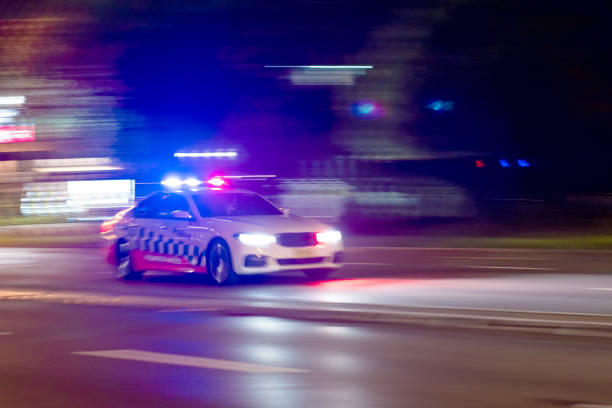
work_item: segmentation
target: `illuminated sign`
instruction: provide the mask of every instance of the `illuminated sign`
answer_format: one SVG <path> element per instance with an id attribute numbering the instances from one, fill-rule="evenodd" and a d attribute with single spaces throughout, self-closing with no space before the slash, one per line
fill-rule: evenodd
<path id="1" fill-rule="evenodd" d="M 26 101 L 26 97 L 24 96 L 0 96 L 0 105 L 21 105 L 25 103 Z"/>
<path id="2" fill-rule="evenodd" d="M 28 126 L 0 126 L 0 143 L 30 142 L 35 140 L 35 126 L 32 125 Z"/>

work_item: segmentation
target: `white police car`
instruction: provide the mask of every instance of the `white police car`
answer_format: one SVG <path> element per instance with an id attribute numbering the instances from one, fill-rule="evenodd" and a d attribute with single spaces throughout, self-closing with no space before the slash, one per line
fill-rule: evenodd
<path id="1" fill-rule="evenodd" d="M 107 250 L 107 258 L 116 268 L 115 276 L 119 279 L 138 279 L 146 270 L 197 273 L 208 273 L 214 282 L 223 284 L 235 281 L 239 275 L 261 274 L 292 270 L 300 270 L 313 279 L 324 279 L 331 271 L 340 267 L 343 259 L 343 246 L 340 232 L 318 221 L 287 214 L 262 197 L 250 191 L 214 188 L 210 189 L 161 192 L 152 194 L 133 207 L 119 212 L 114 218 L 103 223 L 100 231 Z"/>

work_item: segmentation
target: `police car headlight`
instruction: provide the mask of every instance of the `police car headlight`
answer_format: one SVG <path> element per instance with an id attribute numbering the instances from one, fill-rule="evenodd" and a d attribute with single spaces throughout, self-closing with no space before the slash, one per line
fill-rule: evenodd
<path id="1" fill-rule="evenodd" d="M 330 231 L 320 232 L 316 234 L 316 239 L 318 243 L 322 243 L 326 244 L 339 242 L 342 238 L 341 232 L 336 230 L 332 230 Z"/>
<path id="2" fill-rule="evenodd" d="M 246 245 L 255 246 L 266 246 L 276 242 L 276 238 L 274 235 L 255 233 L 239 233 L 241 234 L 236 234 L 236 238 L 242 243 Z"/>

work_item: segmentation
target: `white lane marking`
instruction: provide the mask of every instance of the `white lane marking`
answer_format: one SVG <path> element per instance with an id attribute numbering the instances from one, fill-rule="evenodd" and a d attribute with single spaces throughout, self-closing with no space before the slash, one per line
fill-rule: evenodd
<path id="1" fill-rule="evenodd" d="M 461 268 L 487 269 L 495 269 L 518 270 L 542 270 L 553 271 L 560 270 L 557 268 L 531 267 L 508 266 L 494 266 L 474 265 L 469 265 L 465 266 L 458 266 Z"/>
<path id="2" fill-rule="evenodd" d="M 612 288 L 587 288 L 585 289 L 593 290 L 608 291 L 612 291 Z"/>
<path id="3" fill-rule="evenodd" d="M 579 404 L 575 404 L 571 405 L 571 408 L 612 408 L 612 405 L 600 404 L 591 404 L 577 403 Z"/>
<path id="4" fill-rule="evenodd" d="M 438 256 L 433 258 L 442 259 L 473 259 L 496 260 L 510 260 L 533 261 L 552 261 L 555 259 L 532 258 L 528 258 L 506 257 L 489 257 L 467 256 Z"/>
<path id="5" fill-rule="evenodd" d="M 164 353 L 151 352 L 129 349 L 121 350 L 109 350 L 72 352 L 72 354 L 118 359 L 165 364 L 214 369 L 255 373 L 305 373 L 309 370 L 257 364 L 226 360 Z"/>
<path id="6" fill-rule="evenodd" d="M 2 331 L 1 333 L 0 331 L 0 336 L 3 335 L 11 335 L 14 333 L 12 332 L 6 331 Z"/>
<path id="7" fill-rule="evenodd" d="M 357 266 L 390 266 L 394 264 L 387 263 L 369 262 L 345 262 L 344 265 Z"/>

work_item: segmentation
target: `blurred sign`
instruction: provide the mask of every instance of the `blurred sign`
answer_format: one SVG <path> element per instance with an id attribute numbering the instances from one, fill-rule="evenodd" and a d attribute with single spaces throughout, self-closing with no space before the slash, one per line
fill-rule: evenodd
<path id="1" fill-rule="evenodd" d="M 84 214 L 90 215 L 103 214 L 105 209 L 116 209 L 125 207 L 134 201 L 135 193 L 135 187 L 134 180 L 125 179 L 121 180 L 86 180 L 54 182 L 27 183 L 23 187 L 20 210 L 23 215 Z"/>
<path id="2" fill-rule="evenodd" d="M 291 69 L 288 77 L 293 85 L 353 85 L 355 81 L 355 76 L 365 75 L 368 69 L 373 69 L 373 65 L 265 65 L 265 68 L 270 68 Z"/>
<path id="3" fill-rule="evenodd" d="M 28 126 L 0 126 L 0 143 L 30 142 L 35 140 L 35 125 L 30 125 Z"/>

